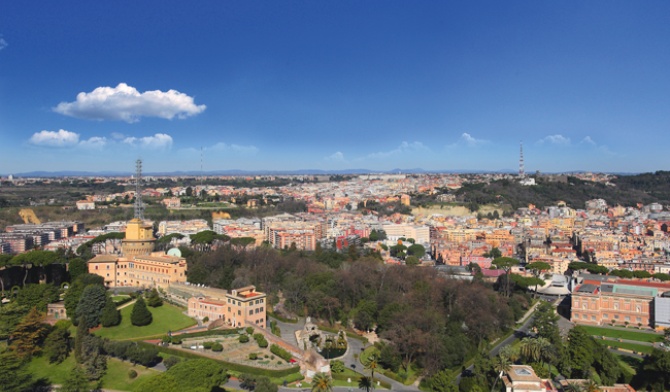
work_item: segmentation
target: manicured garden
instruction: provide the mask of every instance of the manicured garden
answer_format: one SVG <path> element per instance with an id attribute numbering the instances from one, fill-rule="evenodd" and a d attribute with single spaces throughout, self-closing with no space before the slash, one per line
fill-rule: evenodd
<path id="1" fill-rule="evenodd" d="M 158 374 L 157 371 L 140 366 L 134 366 L 130 363 L 113 358 L 108 358 L 106 372 L 102 379 L 102 386 L 106 389 L 127 391 L 132 390 L 132 385 L 143 378 Z M 75 366 L 74 356 L 71 354 L 66 360 L 59 364 L 51 364 L 46 357 L 35 357 L 30 361 L 28 369 L 35 379 L 41 379 L 48 380 L 49 384 L 63 385 L 69 374 Z M 128 376 L 131 369 L 137 371 L 137 377 L 132 379 Z"/>
<path id="2" fill-rule="evenodd" d="M 647 354 L 651 354 L 653 350 L 653 347 L 644 345 L 626 342 L 621 342 L 614 340 L 595 339 L 600 343 L 606 346 L 614 347 L 641 353 Z"/>
<path id="3" fill-rule="evenodd" d="M 622 329 L 615 329 L 590 326 L 581 326 L 590 334 L 596 336 L 603 336 L 611 338 L 629 340 L 652 343 L 655 342 L 659 342 L 663 341 L 663 335 L 638 331 Z"/>
<path id="4" fill-rule="evenodd" d="M 183 309 L 169 304 L 165 304 L 156 308 L 148 307 L 154 319 L 150 325 L 138 327 L 131 324 L 130 317 L 133 306 L 129 306 L 120 310 L 122 318 L 121 322 L 118 326 L 103 328 L 95 331 L 95 335 L 105 338 L 121 340 L 160 338 L 169 331 L 177 331 L 197 324 L 193 319 L 183 314 Z"/>

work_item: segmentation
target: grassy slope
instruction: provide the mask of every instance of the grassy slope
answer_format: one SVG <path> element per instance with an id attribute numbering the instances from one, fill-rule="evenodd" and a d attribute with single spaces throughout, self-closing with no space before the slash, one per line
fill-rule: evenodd
<path id="1" fill-rule="evenodd" d="M 613 329 L 590 326 L 581 326 L 585 329 L 592 335 L 609 337 L 619 339 L 631 340 L 650 343 L 663 341 L 663 335 L 652 333 L 647 333 L 639 331 L 627 330 Z"/>
<path id="2" fill-rule="evenodd" d="M 107 371 L 102 380 L 103 387 L 109 389 L 125 391 L 130 391 L 134 383 L 141 379 L 158 373 L 157 371 L 139 366 L 134 366 L 128 362 L 124 362 L 114 358 L 108 358 L 107 367 Z M 34 357 L 29 364 L 28 369 L 35 379 L 46 379 L 49 383 L 54 384 L 62 385 L 75 365 L 73 353 L 63 362 L 59 364 L 50 364 L 46 357 Z M 133 369 L 138 373 L 138 377 L 132 380 L 128 376 L 129 369 Z"/>
<path id="3" fill-rule="evenodd" d="M 189 327 L 196 324 L 194 320 L 183 314 L 183 310 L 175 306 L 169 304 L 165 304 L 156 308 L 148 307 L 153 316 L 153 322 L 149 325 L 141 327 L 133 326 L 130 321 L 130 317 L 133 306 L 129 306 L 121 309 L 122 320 L 119 326 L 105 328 L 95 331 L 95 334 L 102 337 L 119 340 L 144 339 L 159 337 L 166 334 L 168 330 L 175 331 Z"/>

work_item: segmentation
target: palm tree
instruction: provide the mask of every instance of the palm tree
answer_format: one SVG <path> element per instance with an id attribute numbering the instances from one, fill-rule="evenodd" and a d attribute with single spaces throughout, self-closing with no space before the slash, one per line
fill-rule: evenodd
<path id="1" fill-rule="evenodd" d="M 581 385 L 578 383 L 572 382 L 568 382 L 565 388 L 565 391 L 568 392 L 584 392 L 583 389 L 582 385 Z"/>
<path id="2" fill-rule="evenodd" d="M 552 346 L 548 339 L 543 337 L 539 337 L 534 340 L 536 340 L 535 344 L 537 348 L 538 354 L 539 359 L 542 365 L 544 365 L 544 360 L 550 358 L 551 350 Z"/>
<path id="3" fill-rule="evenodd" d="M 367 369 L 371 371 L 371 379 L 375 380 L 374 379 L 374 374 L 379 365 L 377 353 L 376 352 L 370 355 L 369 355 L 364 364 L 365 369 Z"/>
<path id="4" fill-rule="evenodd" d="M 584 392 L 599 392 L 600 390 L 599 386 L 596 382 L 592 380 L 588 380 L 587 382 L 583 384 L 583 388 Z"/>
<path id="5" fill-rule="evenodd" d="M 371 377 L 370 377 L 365 376 L 361 377 L 358 384 L 359 388 L 365 391 L 366 392 L 371 392 L 374 388 L 374 384 Z"/>
<path id="6" fill-rule="evenodd" d="M 494 360 L 493 367 L 494 365 L 494 370 L 498 373 L 498 377 L 495 380 L 492 389 L 494 392 L 497 381 L 502 378 L 503 373 L 505 373 L 509 371 L 511 367 L 511 363 L 508 357 L 502 355 L 498 355 Z"/>
<path id="7" fill-rule="evenodd" d="M 312 385 L 311 390 L 313 392 L 332 392 L 333 386 L 332 378 L 328 375 L 324 373 L 317 373 L 314 377 L 312 381 Z"/>
<path id="8" fill-rule="evenodd" d="M 540 355 L 539 351 L 539 347 L 536 341 L 536 339 L 527 337 L 522 339 L 520 345 L 520 353 L 527 361 L 536 362 L 539 360 Z"/>

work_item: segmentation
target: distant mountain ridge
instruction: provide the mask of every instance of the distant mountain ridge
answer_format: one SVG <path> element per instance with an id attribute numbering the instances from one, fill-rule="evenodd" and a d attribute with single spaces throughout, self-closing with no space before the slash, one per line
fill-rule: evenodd
<path id="1" fill-rule="evenodd" d="M 206 171 L 202 172 L 196 170 L 186 171 L 144 172 L 143 175 L 148 176 L 221 176 L 274 175 L 351 175 L 374 174 L 411 174 L 444 173 L 452 174 L 463 173 L 515 173 L 511 170 L 497 171 L 471 170 L 425 170 L 421 168 L 403 169 L 396 168 L 392 170 L 384 171 L 365 169 L 359 169 L 326 170 L 314 169 L 284 170 L 244 170 L 238 169 Z M 98 172 L 84 171 L 33 171 L 11 174 L 15 177 L 128 177 L 134 175 L 134 172 L 126 171 L 102 171 Z M 8 174 L 2 174 L 4 178 Z"/>

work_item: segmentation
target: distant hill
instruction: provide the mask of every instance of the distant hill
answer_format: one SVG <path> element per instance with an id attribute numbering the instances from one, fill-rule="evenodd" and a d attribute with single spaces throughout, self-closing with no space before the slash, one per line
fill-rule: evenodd
<path id="1" fill-rule="evenodd" d="M 637 203 L 648 204 L 656 202 L 666 205 L 670 204 L 670 172 L 661 172 L 619 176 L 613 182 L 613 186 L 581 180 L 575 177 L 567 176 L 567 182 L 551 182 L 541 176 L 537 177 L 537 186 L 523 186 L 514 181 L 506 180 L 495 181 L 489 184 L 466 184 L 455 192 L 458 201 L 471 204 L 471 208 L 477 205 L 492 204 L 499 202 L 512 205 L 514 209 L 532 204 L 541 208 L 550 205 L 554 205 L 559 201 L 564 201 L 569 207 L 583 209 L 587 200 L 600 198 L 606 200 L 609 205 L 636 206 Z"/>

